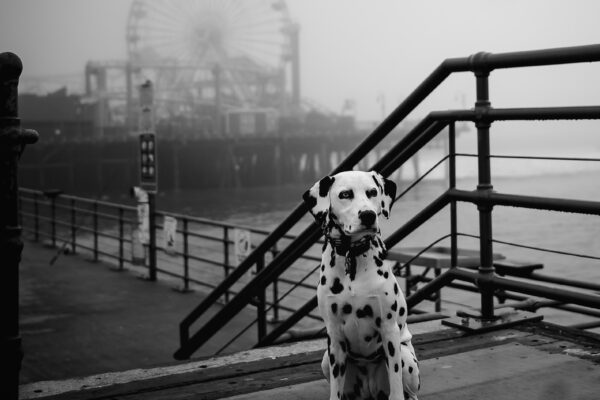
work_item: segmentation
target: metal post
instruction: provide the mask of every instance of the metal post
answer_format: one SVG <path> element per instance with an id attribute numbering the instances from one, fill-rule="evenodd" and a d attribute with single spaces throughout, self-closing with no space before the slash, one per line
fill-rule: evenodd
<path id="1" fill-rule="evenodd" d="M 449 125 L 449 185 L 450 189 L 454 189 L 456 186 L 456 140 L 455 121 L 452 121 Z M 455 200 L 452 200 L 450 204 L 450 218 L 451 240 L 451 267 L 456 267 L 458 258 L 457 227 L 457 204 Z"/>
<path id="2" fill-rule="evenodd" d="M 37 191 L 34 195 L 34 239 L 37 243 L 39 240 L 39 211 L 38 196 Z"/>
<path id="3" fill-rule="evenodd" d="M 475 71 L 476 81 L 476 91 L 477 99 L 474 107 L 480 117 L 475 122 L 477 130 L 478 144 L 478 179 L 477 192 L 486 193 L 492 192 L 490 158 L 490 139 L 489 132 L 491 123 L 482 116 L 490 108 L 488 79 L 490 71 Z M 492 233 L 492 205 L 478 205 L 479 215 L 480 243 L 480 265 L 478 270 L 480 275 L 479 288 L 481 292 L 481 315 L 483 319 L 494 319 L 494 302 L 492 280 L 494 276 Z"/>
<path id="4" fill-rule="evenodd" d="M 156 234 L 155 201 L 155 192 L 148 192 L 149 218 L 149 275 L 148 279 L 151 281 L 156 281 L 157 276 L 156 243 Z"/>
<path id="5" fill-rule="evenodd" d="M 183 233 L 182 231 L 183 238 L 183 250 L 184 272 L 184 290 L 185 292 L 189 291 L 189 259 L 188 228 L 188 222 L 187 218 L 183 218 Z"/>
<path id="6" fill-rule="evenodd" d="M 272 282 L 273 298 L 273 304 L 272 308 L 273 312 L 273 316 L 271 320 L 272 323 L 276 323 L 279 322 L 279 309 L 278 296 L 279 298 L 278 291 L 278 277 Z M 276 258 L 279 252 L 276 242 L 271 249 L 272 256 L 272 260 Z"/>
<path id="7" fill-rule="evenodd" d="M 76 224 L 76 212 L 75 208 L 76 204 L 75 199 L 71 199 L 70 204 L 70 212 L 71 222 L 70 226 L 71 234 L 71 250 L 72 254 L 76 254 L 76 233 L 77 229 Z"/>
<path id="8" fill-rule="evenodd" d="M 156 254 L 157 250 L 156 241 L 156 208 L 157 174 L 158 176 L 156 155 L 157 155 L 155 135 L 153 98 L 153 86 L 151 81 L 148 80 L 139 87 L 140 109 L 139 129 L 140 133 L 140 186 L 147 191 L 148 200 L 149 236 L 148 256 L 149 260 L 149 281 L 156 281 L 157 271 L 157 261 Z"/>
<path id="9" fill-rule="evenodd" d="M 18 398 L 19 376 L 23 354 L 19 329 L 19 267 L 23 246 L 21 238 L 22 229 L 18 223 L 18 162 L 25 145 L 37 142 L 37 132 L 21 129 L 18 114 L 18 82 L 22 69 L 21 59 L 13 53 L 0 53 L 0 258 L 2 262 L 2 279 L 0 279 L 0 291 L 3 295 L 3 299 L 0 303 L 0 315 L 2 315 L 1 334 L 1 349 L 0 366 L 3 376 L 0 392 L 0 398 L 13 400 Z"/>
<path id="10" fill-rule="evenodd" d="M 265 337 L 267 332 L 266 323 L 266 295 L 265 288 L 262 288 L 257 296 L 257 300 L 256 304 L 257 308 L 258 332 L 258 340 L 259 342 Z M 259 257 L 256 266 L 256 274 L 260 273 L 264 267 L 265 262 L 264 253 Z"/>
<path id="11" fill-rule="evenodd" d="M 221 80 L 222 70 L 220 65 L 216 64 L 212 70 L 214 78 L 215 102 L 214 125 L 214 134 L 218 137 L 223 137 L 222 116 L 221 114 L 222 110 L 222 105 Z"/>
<path id="12" fill-rule="evenodd" d="M 55 201 L 56 203 L 56 199 L 55 195 L 50 197 L 51 203 L 51 245 L 54 249 L 56 246 L 56 206 Z"/>
<path id="13" fill-rule="evenodd" d="M 122 207 L 119 207 L 119 262 L 119 269 L 121 272 L 124 268 L 124 211 Z"/>
<path id="14" fill-rule="evenodd" d="M 98 261 L 98 205 L 96 201 L 94 201 L 93 206 L 93 261 L 96 262 Z"/>
<path id="15" fill-rule="evenodd" d="M 224 225 L 223 230 L 224 258 L 225 278 L 227 278 L 229 274 L 229 268 L 230 264 L 229 255 L 229 229 L 226 225 L 225 227 Z M 225 303 L 229 303 L 229 290 L 227 290 L 224 295 L 225 299 Z"/>

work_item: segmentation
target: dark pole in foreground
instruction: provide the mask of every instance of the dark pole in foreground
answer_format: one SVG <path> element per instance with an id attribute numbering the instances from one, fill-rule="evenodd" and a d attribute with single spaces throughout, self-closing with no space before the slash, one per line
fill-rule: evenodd
<path id="1" fill-rule="evenodd" d="M 2 345 L 0 360 L 3 377 L 0 391 L 2 399 L 18 399 L 19 374 L 23 355 L 19 330 L 19 265 L 23 246 L 18 218 L 18 186 L 17 181 L 18 161 L 25 145 L 37 142 L 37 132 L 29 130 L 21 130 L 18 115 L 18 82 L 22 69 L 21 59 L 13 53 L 1 53 L 0 58 L 0 263 L 2 270 L 2 279 L 0 279 L 0 292 L 3 296 L 0 309 Z"/>

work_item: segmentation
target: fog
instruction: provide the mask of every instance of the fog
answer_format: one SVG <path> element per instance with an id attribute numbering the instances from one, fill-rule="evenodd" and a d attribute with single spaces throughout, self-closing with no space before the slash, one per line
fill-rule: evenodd
<path id="1" fill-rule="evenodd" d="M 599 15 L 600 3 L 592 0 L 568 2 L 559 0 L 501 1 L 480 0 L 428 1 L 373 0 L 365 1 L 332 0 L 287 0 L 291 18 L 300 25 L 301 95 L 337 113 L 348 98 L 356 103 L 356 119 L 377 121 L 387 114 L 445 58 L 466 56 L 479 51 L 502 52 L 600 43 Z M 84 65 L 89 60 L 123 60 L 128 55 L 125 38 L 130 1 L 116 0 L 2 0 L 0 16 L 0 50 L 17 52 L 23 60 L 25 67 L 22 81 L 25 89 L 39 87 L 38 83 L 50 81 L 82 87 Z M 582 64 L 578 65 L 492 72 L 490 84 L 492 105 L 496 107 L 580 105 L 600 104 L 600 64 Z M 452 77 L 410 117 L 416 118 L 434 109 L 471 107 L 474 101 L 474 81 L 472 75 L 466 73 Z M 554 146 L 574 143 L 573 136 L 563 140 L 565 126 L 560 124 L 512 124 L 497 142 L 511 145 L 519 140 L 519 146 L 534 147 L 541 143 Z M 568 127 L 570 134 L 585 142 L 580 146 L 599 150 L 600 140 L 588 134 L 599 129 L 596 123 L 580 122 Z"/>

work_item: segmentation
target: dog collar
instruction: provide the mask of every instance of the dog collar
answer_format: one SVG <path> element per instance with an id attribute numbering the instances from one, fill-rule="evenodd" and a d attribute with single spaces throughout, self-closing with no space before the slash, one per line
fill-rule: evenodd
<path id="1" fill-rule="evenodd" d="M 371 236 L 366 236 L 358 240 L 359 241 L 352 242 L 349 236 L 344 235 L 340 238 L 333 238 L 329 237 L 327 238 L 335 250 L 338 255 L 351 256 L 355 256 L 364 253 L 370 249 L 371 245 Z"/>
<path id="2" fill-rule="evenodd" d="M 366 252 L 371 248 L 371 237 L 366 236 L 357 241 L 353 242 L 351 241 L 349 236 L 342 236 L 340 239 L 328 237 L 327 239 L 333 247 L 336 254 L 345 257 L 345 272 L 349 277 L 352 282 L 356 275 L 356 258 L 357 256 Z"/>

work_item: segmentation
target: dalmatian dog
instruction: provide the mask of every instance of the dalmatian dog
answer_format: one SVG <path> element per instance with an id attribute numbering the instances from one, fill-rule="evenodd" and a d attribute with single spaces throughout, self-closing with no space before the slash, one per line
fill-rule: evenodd
<path id="1" fill-rule="evenodd" d="M 396 184 L 376 172 L 346 171 L 322 179 L 311 187 L 303 196 L 312 214 L 324 231 L 325 241 L 320 268 L 321 272 L 317 293 L 319 309 L 327 330 L 328 346 L 322 361 L 323 372 L 330 385 L 330 400 L 377 399 L 416 399 L 420 383 L 418 364 L 411 341 L 412 336 L 407 327 L 407 305 L 403 294 L 390 267 L 383 262 L 387 252 L 380 235 L 379 222 L 381 216 L 388 218 L 396 190 Z"/>

